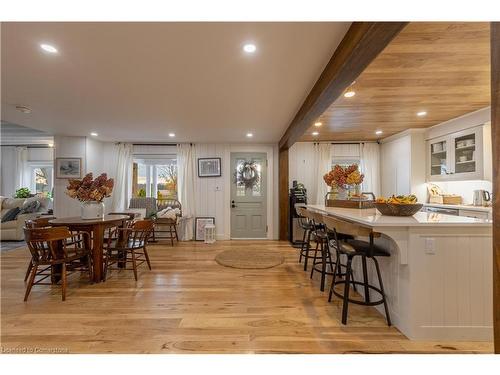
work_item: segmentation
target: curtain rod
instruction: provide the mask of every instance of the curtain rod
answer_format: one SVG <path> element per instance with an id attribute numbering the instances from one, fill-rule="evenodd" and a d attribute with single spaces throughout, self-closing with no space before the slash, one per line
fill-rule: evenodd
<path id="1" fill-rule="evenodd" d="M 177 143 L 133 143 L 134 146 L 177 146 Z"/>
<path id="2" fill-rule="evenodd" d="M 317 142 L 314 142 L 314 144 L 327 143 L 329 143 L 333 145 L 336 144 L 342 144 L 353 145 L 357 145 L 367 143 L 375 143 L 379 144 L 381 142 L 377 140 L 378 141 L 339 141 L 331 142 L 326 141 L 322 142 L 321 141 Z"/>
<path id="3" fill-rule="evenodd" d="M 37 148 L 54 148 L 47 145 L 41 144 L 1 144 L 0 147 L 20 147 Z"/>

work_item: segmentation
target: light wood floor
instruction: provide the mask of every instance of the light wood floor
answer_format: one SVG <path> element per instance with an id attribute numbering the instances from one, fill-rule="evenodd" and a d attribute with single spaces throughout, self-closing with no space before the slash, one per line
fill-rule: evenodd
<path id="1" fill-rule="evenodd" d="M 24 286 L 23 278 L 28 258 L 28 249 L 17 249 L 1 254 L 1 309 L 1 343 L 3 352 L 10 350 L 51 350 L 75 353 L 356 353 L 360 352 L 395 353 L 493 352 L 492 343 L 468 342 L 411 342 L 394 327 L 387 327 L 384 318 L 373 308 L 353 305 L 350 310 L 349 323 L 344 327 L 340 322 L 340 304 L 338 300 L 329 304 L 325 294 L 320 292 L 317 280 L 310 280 L 297 261 L 297 251 L 284 242 L 270 241 L 225 241 L 210 245 L 198 243 L 182 243 L 173 248 L 166 245 L 149 246 L 154 271 L 143 268 L 136 284 L 131 271 L 114 272 L 105 283 L 89 285 L 85 276 L 70 275 L 67 302 L 61 302 L 59 286 L 35 286 L 27 303 L 23 302 Z M 220 266 L 213 260 L 217 253 L 228 248 L 245 248 L 249 251 L 274 250 L 287 256 L 285 264 L 271 269 L 259 270 L 240 270 Z"/>

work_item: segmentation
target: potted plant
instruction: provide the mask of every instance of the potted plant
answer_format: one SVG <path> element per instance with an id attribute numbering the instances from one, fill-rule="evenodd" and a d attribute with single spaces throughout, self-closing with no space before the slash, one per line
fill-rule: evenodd
<path id="1" fill-rule="evenodd" d="M 72 198 L 78 199 L 82 203 L 81 208 L 81 215 L 82 219 L 96 219 L 104 217 L 104 205 L 103 201 L 105 197 L 110 197 L 113 189 L 114 183 L 113 179 L 108 179 L 106 172 L 94 179 L 92 173 L 88 173 L 83 179 L 70 179 L 68 183 L 66 194 Z"/>
<path id="2" fill-rule="evenodd" d="M 336 164 L 332 170 L 324 175 L 323 178 L 326 184 L 331 187 L 333 192 L 336 193 L 336 199 L 348 199 L 350 196 L 350 191 L 351 187 L 355 187 L 355 195 L 361 195 L 360 187 L 365 175 L 360 173 L 358 164 L 353 164 L 346 167 Z"/>
<path id="3" fill-rule="evenodd" d="M 22 187 L 22 188 L 17 189 L 15 193 L 14 198 L 27 198 L 32 197 L 32 195 L 30 189 L 26 187 Z"/>

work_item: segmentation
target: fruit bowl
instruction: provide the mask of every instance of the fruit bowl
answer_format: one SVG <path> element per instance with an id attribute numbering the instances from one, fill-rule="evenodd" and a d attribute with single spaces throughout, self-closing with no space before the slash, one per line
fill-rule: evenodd
<path id="1" fill-rule="evenodd" d="M 420 211 L 424 204 L 417 203 L 411 204 L 405 204 L 383 203 L 375 203 L 376 208 L 382 215 L 393 216 L 412 216 L 419 211 Z"/>

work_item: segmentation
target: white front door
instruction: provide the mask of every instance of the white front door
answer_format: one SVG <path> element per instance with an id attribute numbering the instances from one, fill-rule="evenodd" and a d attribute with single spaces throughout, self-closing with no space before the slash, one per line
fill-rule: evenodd
<path id="1" fill-rule="evenodd" d="M 267 238 L 267 211 L 266 206 L 267 198 L 266 194 L 267 178 L 267 157 L 266 153 L 231 153 L 231 168 L 233 180 L 231 186 L 231 238 L 237 239 L 248 238 L 256 238 L 263 239 Z"/>

